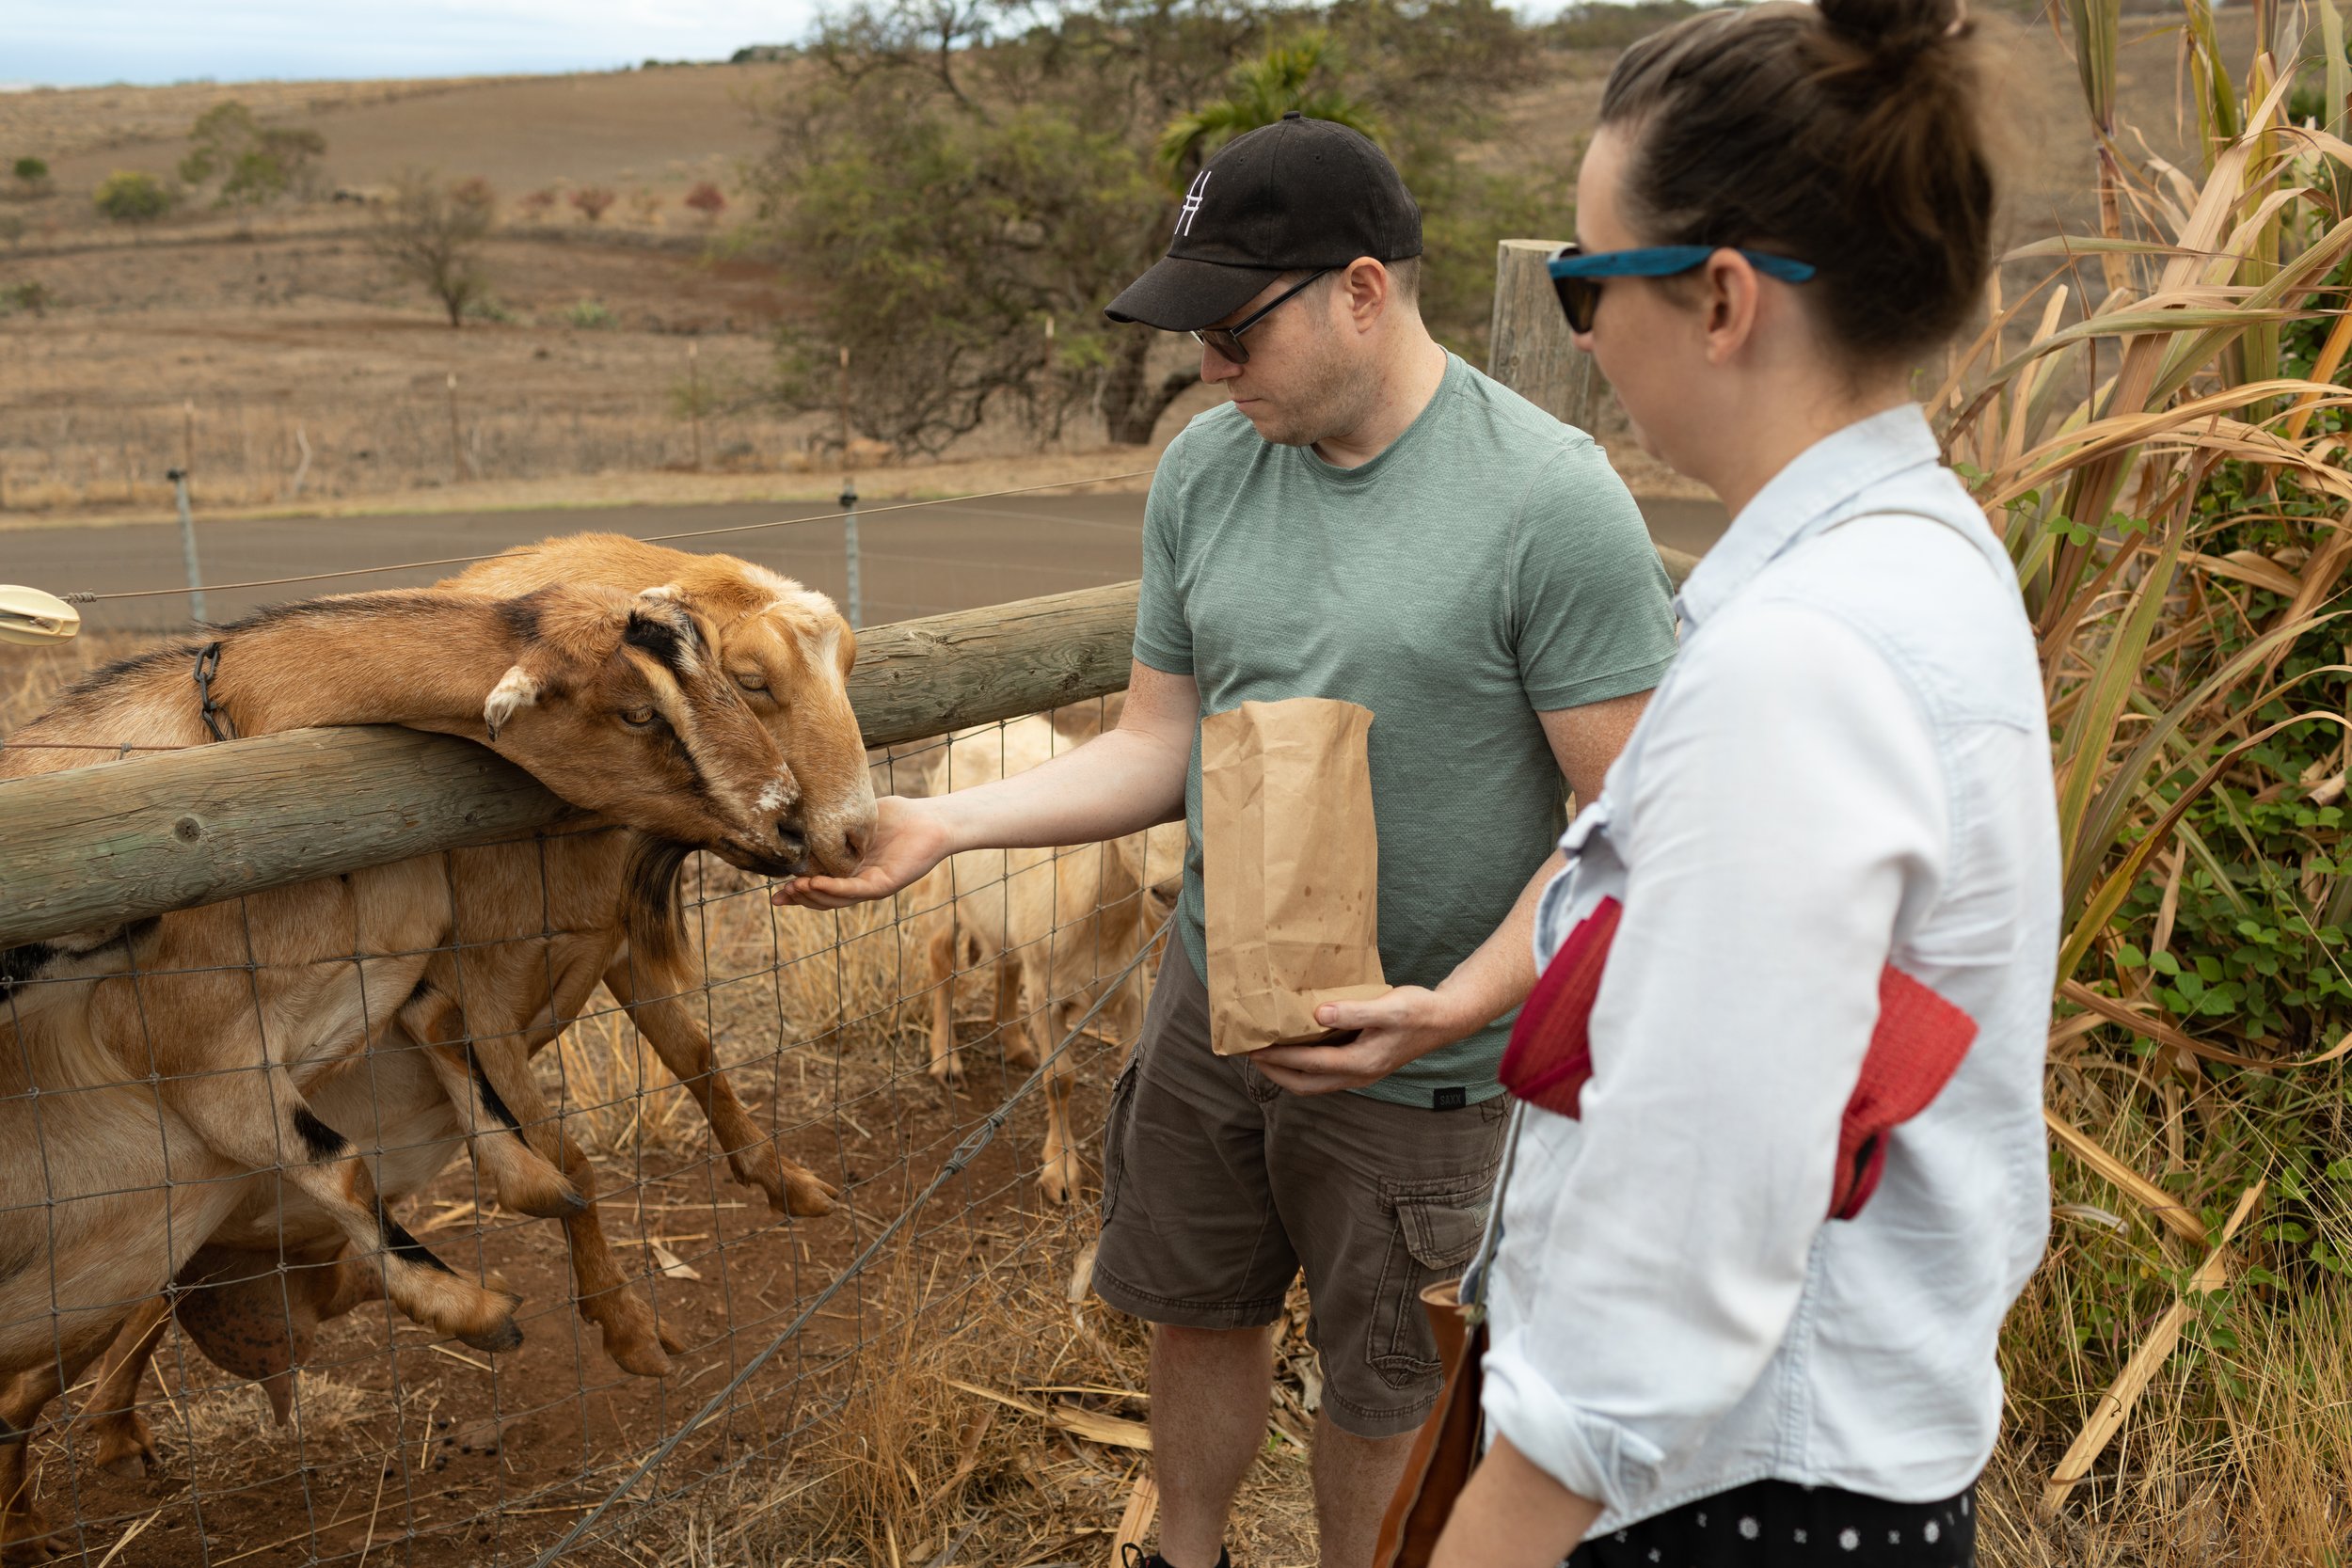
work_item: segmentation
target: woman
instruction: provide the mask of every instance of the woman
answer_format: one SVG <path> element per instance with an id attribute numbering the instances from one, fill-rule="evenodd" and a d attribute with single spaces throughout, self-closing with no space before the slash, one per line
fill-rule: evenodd
<path id="1" fill-rule="evenodd" d="M 1909 376 L 1976 309 L 1990 262 L 1993 189 L 1973 97 L 1969 32 L 1953 0 L 1823 0 L 1706 13 L 1629 49 L 1610 79 L 1578 192 L 1581 251 L 1553 263 L 1573 327 L 1613 383 L 1644 446 L 1716 490 L 1736 519 L 1681 594 L 1682 652 L 1600 794 L 1563 840 L 1572 864 L 1543 900 L 1538 959 L 1597 912 L 1618 920 L 1588 1024 L 1591 1072 L 1575 1111 L 1523 1107 L 1486 1289 L 1488 1452 L 1459 1500 L 1437 1557 L 1444 1568 L 1583 1564 L 1967 1563 L 1974 1556 L 1973 1488 L 1997 1431 L 1997 1326 L 2043 1250 L 2048 1214 L 2040 1076 L 2058 934 L 2058 852 L 2044 709 L 2033 642 L 2006 552 L 1939 456 Z M 1840 1152 L 1841 1118 L 1898 1012 L 1882 983 L 1963 1014 L 1921 1111 L 1884 1138 L 1873 1193 L 1865 1150 Z"/>

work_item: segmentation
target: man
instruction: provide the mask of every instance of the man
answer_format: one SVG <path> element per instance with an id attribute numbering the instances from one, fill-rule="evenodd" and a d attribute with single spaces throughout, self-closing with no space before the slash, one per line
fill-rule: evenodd
<path id="1" fill-rule="evenodd" d="M 1266 1428 L 1272 1326 L 1303 1267 L 1325 1382 L 1311 1455 L 1324 1564 L 1366 1563 L 1413 1431 L 1435 1402 L 1441 1375 L 1417 1292 L 1468 1261 L 1495 1172 L 1503 1109 L 1496 1075 L 1508 1016 L 1533 985 L 1532 905 L 1556 863 L 1564 788 L 1592 798 L 1675 650 L 1666 583 L 1635 505 L 1595 445 L 1441 349 L 1418 317 L 1421 214 L 1388 159 L 1357 132 L 1294 114 L 1228 144 L 1191 184 L 1168 255 L 1112 302 L 1111 318 L 1200 336 L 1202 378 L 1232 395 L 1170 443 L 1150 492 L 1133 680 L 1119 728 L 1047 765 L 1000 783 L 927 800 L 883 800 L 868 861 L 853 878 L 795 880 L 777 898 L 828 908 L 903 888 L 952 851 L 982 846 L 1057 846 L 1119 836 L 1185 812 L 1191 835 L 1178 927 L 1133 1057 L 1112 1092 L 1095 1291 L 1153 1325 L 1151 1420 L 1163 1524 L 1154 1568 L 1222 1565 L 1224 1524 Z M 1299 695 L 1350 699 L 1374 711 L 1368 752 L 1378 833 L 1380 948 L 1390 994 L 1318 1013 L 1344 1041 L 1219 1059 L 1209 1049 L 1197 744 L 1202 715 Z"/>

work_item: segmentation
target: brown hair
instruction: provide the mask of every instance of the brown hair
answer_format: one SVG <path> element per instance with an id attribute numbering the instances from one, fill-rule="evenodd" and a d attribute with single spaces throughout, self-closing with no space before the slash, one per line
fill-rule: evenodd
<path id="1" fill-rule="evenodd" d="M 1629 224 L 1656 243 L 1755 246 L 1813 263 L 1819 274 L 1801 293 L 1847 359 L 1871 367 L 1900 361 L 1954 335 L 1977 302 L 1991 262 L 1994 187 L 1977 105 L 1977 67 L 1961 0 L 1777 0 L 1702 14 L 1638 41 L 1622 55 L 1604 87 L 1599 122 L 1627 132 L 1631 145 L 1620 196 Z"/>

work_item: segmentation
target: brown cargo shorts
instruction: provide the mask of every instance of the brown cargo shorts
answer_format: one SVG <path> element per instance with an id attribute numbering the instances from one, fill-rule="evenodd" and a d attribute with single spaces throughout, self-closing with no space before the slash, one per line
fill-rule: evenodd
<path id="1" fill-rule="evenodd" d="M 1180 941 L 1170 942 L 1136 1048 L 1112 1091 L 1104 1137 L 1103 1218 L 1092 1287 L 1105 1303 L 1152 1323 L 1216 1330 L 1263 1326 L 1279 1318 L 1290 1283 L 1303 1270 L 1311 1308 L 1307 1333 L 1322 1362 L 1325 1408 L 1341 1430 L 1374 1439 L 1412 1431 L 1437 1402 L 1443 1374 L 1418 1293 L 1426 1284 L 1458 1275 L 1475 1252 L 1498 1164 L 1508 1098 L 1447 1111 L 1381 1102 L 1352 1092 L 1304 1098 L 1280 1089 L 1245 1057 L 1219 1057 L 1211 1053 L 1207 990 Z"/>

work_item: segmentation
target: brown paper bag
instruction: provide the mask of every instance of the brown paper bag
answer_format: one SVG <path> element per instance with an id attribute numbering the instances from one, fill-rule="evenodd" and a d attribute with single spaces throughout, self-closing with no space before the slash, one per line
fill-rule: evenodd
<path id="1" fill-rule="evenodd" d="M 1213 1051 L 1224 1056 L 1274 1045 L 1317 1041 L 1332 1034 L 1313 1019 L 1321 1003 L 1368 999 L 1388 992 L 1377 948 L 1377 847 L 1365 741 L 1374 715 L 1357 704 L 1302 697 L 1275 703 L 1249 702 L 1203 721 L 1201 741 L 1203 885 Z"/>

